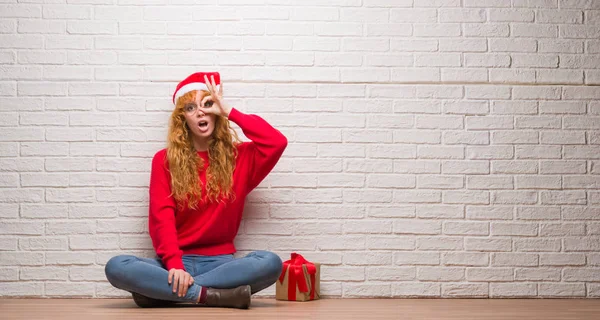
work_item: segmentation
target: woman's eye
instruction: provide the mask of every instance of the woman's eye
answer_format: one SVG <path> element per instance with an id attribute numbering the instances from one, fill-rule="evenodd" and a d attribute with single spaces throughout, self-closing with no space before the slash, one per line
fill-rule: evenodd
<path id="1" fill-rule="evenodd" d="M 194 107 L 195 106 L 190 105 L 186 105 L 188 106 L 185 106 L 184 110 L 188 112 L 193 111 Z"/>
<path id="2" fill-rule="evenodd" d="M 207 107 L 211 107 L 213 105 L 213 101 L 210 101 L 210 100 L 206 102 L 205 105 Z"/>

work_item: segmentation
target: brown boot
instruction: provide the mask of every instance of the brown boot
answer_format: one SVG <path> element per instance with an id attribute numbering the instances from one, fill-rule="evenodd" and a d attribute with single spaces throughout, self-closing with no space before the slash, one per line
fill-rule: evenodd
<path id="1" fill-rule="evenodd" d="M 250 305 L 251 299 L 251 287 L 248 285 L 244 285 L 236 288 L 230 289 L 223 289 L 207 288 L 206 295 L 206 300 L 205 305 L 212 307 L 228 307 L 233 308 L 248 309 Z"/>
<path id="2" fill-rule="evenodd" d="M 134 301 L 139 307 L 146 308 L 156 308 L 169 307 L 173 306 L 176 302 L 170 301 L 160 300 L 147 297 L 138 293 L 132 292 L 132 296 Z"/>

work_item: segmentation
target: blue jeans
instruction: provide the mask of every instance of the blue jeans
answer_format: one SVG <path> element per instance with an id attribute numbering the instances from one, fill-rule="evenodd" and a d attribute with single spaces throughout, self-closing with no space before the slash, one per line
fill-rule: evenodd
<path id="1" fill-rule="evenodd" d="M 142 258 L 131 255 L 120 255 L 110 258 L 105 267 L 105 273 L 108 280 L 115 287 L 124 290 L 137 293 L 154 299 L 179 302 L 197 302 L 202 286 L 213 288 L 233 288 L 243 285 L 250 285 L 253 294 L 274 284 L 280 275 L 282 268 L 282 261 L 276 254 L 266 251 L 254 251 L 242 258 L 234 258 L 233 254 L 210 256 L 195 255 L 191 254 L 183 256 L 183 262 L 187 272 L 194 278 L 194 283 L 189 287 L 185 296 L 178 297 L 177 292 L 173 292 L 173 284 L 168 284 L 168 271 L 159 257 L 151 258 Z"/>

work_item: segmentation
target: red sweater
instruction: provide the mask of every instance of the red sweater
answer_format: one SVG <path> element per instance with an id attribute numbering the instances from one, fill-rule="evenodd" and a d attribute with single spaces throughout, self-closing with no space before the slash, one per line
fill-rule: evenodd
<path id="1" fill-rule="evenodd" d="M 150 201 L 149 208 L 149 232 L 154 248 L 168 270 L 172 268 L 185 269 L 182 260 L 183 254 L 214 255 L 236 253 L 234 242 L 241 221 L 246 195 L 256 187 L 268 174 L 276 164 L 287 146 L 287 138 L 258 115 L 244 114 L 233 107 L 228 118 L 241 128 L 244 134 L 252 142 L 244 142 L 238 146 L 238 156 L 233 174 L 233 190 L 236 195 L 236 200 L 225 203 L 209 203 L 202 205 L 196 210 L 186 209 L 180 212 L 177 208 L 175 199 L 170 195 L 171 191 L 169 167 L 165 149 L 158 151 L 153 158 L 149 190 Z M 206 193 L 206 170 L 200 171 L 203 197 Z M 205 169 L 208 165 L 208 151 L 197 152 L 205 161 Z"/>

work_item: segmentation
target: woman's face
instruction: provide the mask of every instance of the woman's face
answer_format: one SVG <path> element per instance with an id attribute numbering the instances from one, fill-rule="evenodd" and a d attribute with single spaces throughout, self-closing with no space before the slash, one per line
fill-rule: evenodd
<path id="1" fill-rule="evenodd" d="M 190 101 L 185 104 L 183 109 L 186 122 L 192 133 L 195 139 L 204 140 L 209 138 L 214 131 L 216 119 L 216 115 L 212 114 L 205 114 L 197 108 L 201 103 L 203 97 L 208 94 L 198 90 L 196 93 L 194 101 Z M 209 100 L 205 103 L 209 105 L 213 102 Z"/>

